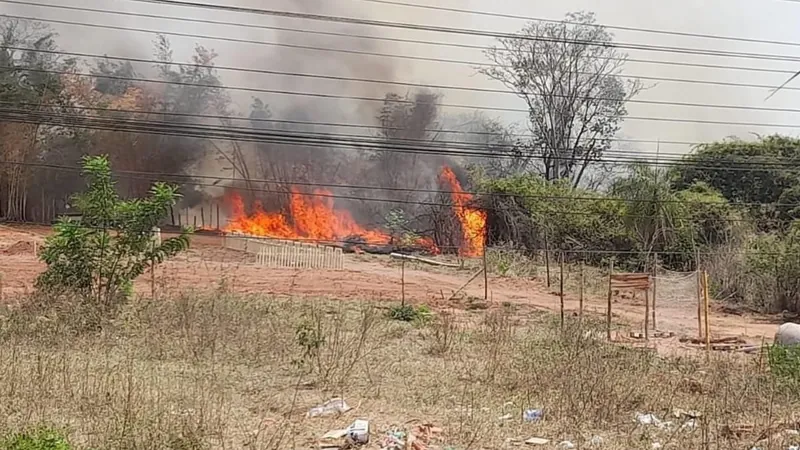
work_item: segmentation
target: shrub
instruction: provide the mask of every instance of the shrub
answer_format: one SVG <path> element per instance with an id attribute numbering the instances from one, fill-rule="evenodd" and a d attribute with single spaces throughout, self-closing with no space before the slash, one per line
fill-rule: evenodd
<path id="1" fill-rule="evenodd" d="M 399 306 L 393 307 L 389 310 L 388 315 L 390 319 L 407 322 L 426 322 L 431 318 L 432 314 L 431 310 L 426 305 L 422 305 L 418 307 L 414 307 L 413 305 L 401 305 Z"/>
<path id="2" fill-rule="evenodd" d="M 793 346 L 771 345 L 768 350 L 768 356 L 771 372 L 776 376 L 791 381 L 800 382 L 800 346 Z"/>
<path id="3" fill-rule="evenodd" d="M 69 450 L 72 448 L 67 439 L 59 431 L 44 427 L 25 431 L 11 434 L 3 438 L 0 442 L 0 450 Z"/>
<path id="4" fill-rule="evenodd" d="M 151 265 L 162 261 L 187 248 L 189 244 L 188 230 L 184 230 L 178 237 L 167 239 L 159 244 L 153 240 L 153 231 L 179 197 L 176 187 L 157 182 L 151 189 L 149 198 L 122 200 L 117 194 L 108 158 L 100 157 L 84 157 L 82 174 L 87 180 L 88 188 L 85 192 L 74 196 L 74 203 L 81 215 L 79 220 L 60 219 L 55 226 L 53 234 L 47 238 L 40 257 L 47 264 L 47 268 L 37 279 L 37 290 L 58 294 L 68 292 L 76 295 L 84 301 L 107 308 L 115 306 L 131 294 L 133 280 L 144 272 Z"/>

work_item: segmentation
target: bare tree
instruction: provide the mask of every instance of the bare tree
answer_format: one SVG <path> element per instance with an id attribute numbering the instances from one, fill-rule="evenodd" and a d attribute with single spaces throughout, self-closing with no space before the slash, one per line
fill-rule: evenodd
<path id="1" fill-rule="evenodd" d="M 541 159 L 542 173 L 547 180 L 569 179 L 574 187 L 580 184 L 588 167 L 599 160 L 604 151 L 608 149 L 627 112 L 625 105 L 628 100 L 642 90 L 639 82 L 626 82 L 619 76 L 627 59 L 627 54 L 621 52 L 613 45 L 613 35 L 595 21 L 594 13 L 569 13 L 564 21 L 557 23 L 531 22 L 515 36 L 499 39 L 499 44 L 487 50 L 485 55 L 494 62 L 494 66 L 479 68 L 480 72 L 503 83 L 527 103 L 529 111 L 529 128 L 533 138 L 528 150 Z"/>

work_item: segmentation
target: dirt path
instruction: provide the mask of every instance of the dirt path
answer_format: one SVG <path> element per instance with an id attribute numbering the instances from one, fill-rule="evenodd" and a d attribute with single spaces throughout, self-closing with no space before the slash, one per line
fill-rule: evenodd
<path id="1" fill-rule="evenodd" d="M 237 292 L 383 301 L 399 301 L 404 290 L 407 301 L 441 307 L 466 308 L 466 297 L 482 302 L 484 294 L 483 277 L 479 276 L 463 290 L 457 300 L 447 301 L 474 273 L 468 270 L 419 268 L 408 264 L 405 269 L 405 289 L 401 284 L 400 265 L 385 256 L 347 255 L 345 271 L 319 270 L 272 269 L 254 265 L 251 257 L 238 252 L 222 249 L 220 238 L 212 236 L 196 236 L 193 240 L 193 248 L 185 254 L 158 267 L 154 275 L 159 294 L 184 293 L 191 290 L 206 291 L 222 284 Z M 33 254 L 33 242 L 40 244 L 49 231 L 48 227 L 14 227 L 0 226 L 0 272 L 3 276 L 3 293 L 9 300 L 31 291 L 36 277 L 44 267 Z M 507 303 L 534 309 L 560 310 L 560 298 L 536 280 L 493 277 L 489 278 L 489 306 Z M 724 314 L 714 311 L 711 321 L 712 335 L 734 335 L 746 337 L 752 342 L 759 342 L 763 336 L 770 340 L 777 326 L 763 317 L 749 317 Z M 697 335 L 696 308 L 688 304 L 681 307 L 663 307 L 658 310 L 657 323 L 660 330 L 671 331 L 681 335 Z M 615 298 L 612 309 L 616 321 L 630 324 L 630 329 L 643 330 L 644 305 L 630 298 Z M 585 312 L 604 316 L 606 309 L 606 298 L 588 296 L 585 301 Z M 146 274 L 135 282 L 136 293 L 149 296 L 151 289 L 151 274 Z M 570 313 L 578 311 L 578 299 L 574 293 L 565 295 L 565 309 Z"/>

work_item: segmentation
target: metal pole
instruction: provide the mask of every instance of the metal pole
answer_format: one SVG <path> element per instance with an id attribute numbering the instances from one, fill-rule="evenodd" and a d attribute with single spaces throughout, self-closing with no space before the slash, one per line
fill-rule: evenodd
<path id="1" fill-rule="evenodd" d="M 710 333 L 709 318 L 709 304 L 708 281 L 708 274 L 704 269 L 703 274 L 703 287 L 704 307 L 705 329 L 706 350 L 710 353 L 711 347 Z"/>
<path id="2" fill-rule="evenodd" d="M 609 272 L 608 290 L 607 303 L 607 336 L 608 340 L 611 340 L 611 333 L 612 311 L 612 278 L 614 267 L 614 262 L 613 259 L 610 263 Z"/>
<path id="3" fill-rule="evenodd" d="M 560 257 L 560 288 L 559 292 L 560 296 L 560 324 L 563 332 L 565 319 L 564 296 L 564 254 L 565 253 L 561 252 Z"/>
<path id="4" fill-rule="evenodd" d="M 484 286 L 484 300 L 488 302 L 488 275 L 486 255 L 486 247 L 484 246 L 482 258 L 483 260 L 483 264 Z"/>

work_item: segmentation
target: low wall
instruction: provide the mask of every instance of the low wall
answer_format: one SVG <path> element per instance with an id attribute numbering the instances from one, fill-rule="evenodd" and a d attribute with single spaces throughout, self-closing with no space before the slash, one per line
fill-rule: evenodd
<path id="1" fill-rule="evenodd" d="M 344 267 L 344 255 L 341 248 L 310 243 L 254 237 L 240 234 L 226 234 L 223 239 L 223 247 L 256 255 L 256 263 L 262 266 L 278 268 L 331 269 L 341 271 Z"/>

